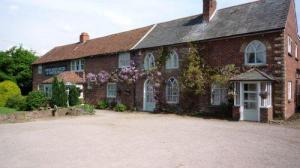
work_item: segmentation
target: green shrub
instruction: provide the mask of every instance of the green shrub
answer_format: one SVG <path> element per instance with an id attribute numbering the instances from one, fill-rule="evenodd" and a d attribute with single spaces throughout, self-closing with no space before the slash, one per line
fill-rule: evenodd
<path id="1" fill-rule="evenodd" d="M 71 86 L 69 92 L 69 105 L 72 106 L 78 105 L 80 103 L 79 99 L 80 93 L 79 94 L 79 89 L 74 86 Z"/>
<path id="2" fill-rule="evenodd" d="M 48 99 L 44 93 L 37 91 L 32 91 L 34 92 L 30 92 L 26 99 L 27 106 L 28 110 L 32 110 L 37 109 L 41 107 L 45 107 L 48 103 Z"/>
<path id="3" fill-rule="evenodd" d="M 90 114 L 94 114 L 95 113 L 95 109 L 94 105 L 86 104 L 82 104 L 84 105 L 80 105 L 79 108 L 80 108 L 85 112 L 86 112 Z"/>
<path id="4" fill-rule="evenodd" d="M 109 104 L 107 100 L 101 100 L 100 102 L 99 100 L 98 107 L 100 109 L 107 109 L 109 106 Z"/>
<path id="5" fill-rule="evenodd" d="M 10 97 L 15 97 L 21 95 L 21 91 L 17 84 L 11 81 L 5 81 L 0 83 L 0 107 L 4 107 L 6 105 L 7 101 Z"/>
<path id="6" fill-rule="evenodd" d="M 27 110 L 27 108 L 26 97 L 19 95 L 18 96 L 12 97 L 9 98 L 6 103 L 6 107 L 12 108 L 17 110 L 19 111 L 23 111 Z"/>
<path id="7" fill-rule="evenodd" d="M 62 81 L 58 81 L 57 77 L 55 77 L 53 82 L 52 85 L 52 96 L 51 103 L 52 101 L 53 105 L 55 105 L 59 107 L 67 107 L 68 96 L 66 92 L 66 88 L 64 82 Z"/>
<path id="8" fill-rule="evenodd" d="M 114 110 L 118 112 L 122 112 L 126 111 L 127 108 L 126 105 L 122 104 L 117 104 L 114 108 Z"/>

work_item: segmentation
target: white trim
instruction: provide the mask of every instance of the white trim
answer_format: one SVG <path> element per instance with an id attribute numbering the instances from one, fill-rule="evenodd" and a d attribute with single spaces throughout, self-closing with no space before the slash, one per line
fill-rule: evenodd
<path id="1" fill-rule="evenodd" d="M 153 27 L 139 40 L 130 50 L 136 49 L 134 48 L 136 47 L 149 35 L 154 29 L 157 25 L 156 23 L 154 26 L 153 24 Z"/>
<path id="2" fill-rule="evenodd" d="M 166 99 L 167 104 L 178 104 L 179 103 L 180 93 L 179 84 L 176 78 L 175 77 L 171 77 L 167 80 L 167 84 L 165 89 Z M 175 82 L 177 86 L 178 97 L 177 101 L 169 101 L 168 98 L 168 82 L 171 82 L 171 79 L 173 79 L 173 83 L 172 81 L 173 85 Z M 172 97 L 174 96 L 173 94 Z"/>
<path id="3" fill-rule="evenodd" d="M 216 15 L 217 11 L 217 9 L 216 9 L 209 19 L 209 21 Z"/>

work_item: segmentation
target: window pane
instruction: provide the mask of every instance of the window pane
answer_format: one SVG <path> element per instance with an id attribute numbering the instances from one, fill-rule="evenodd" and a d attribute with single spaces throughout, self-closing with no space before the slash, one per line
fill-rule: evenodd
<path id="1" fill-rule="evenodd" d="M 255 63 L 255 53 L 248 53 L 248 58 L 247 63 Z"/>

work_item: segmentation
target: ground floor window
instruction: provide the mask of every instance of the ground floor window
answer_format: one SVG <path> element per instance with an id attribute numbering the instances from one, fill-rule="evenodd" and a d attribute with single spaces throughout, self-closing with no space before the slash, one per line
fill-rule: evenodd
<path id="1" fill-rule="evenodd" d="M 268 82 L 262 82 L 261 85 L 261 94 L 260 92 L 261 96 L 260 94 L 261 98 L 261 107 L 268 107 L 272 106 L 272 84 Z"/>
<path id="2" fill-rule="evenodd" d="M 220 105 L 224 103 L 227 103 L 227 88 L 224 87 L 218 84 L 213 84 L 211 88 L 211 104 L 214 105 Z"/>
<path id="3" fill-rule="evenodd" d="M 107 86 L 107 98 L 116 98 L 117 94 L 117 84 L 115 83 L 108 83 Z"/>
<path id="4" fill-rule="evenodd" d="M 52 84 L 44 84 L 43 87 L 43 91 L 47 97 L 52 97 Z"/>
<path id="5" fill-rule="evenodd" d="M 166 88 L 166 97 L 167 103 L 174 104 L 178 103 L 179 101 L 179 88 L 177 80 L 174 78 L 170 78 L 167 83 Z"/>
<path id="6" fill-rule="evenodd" d="M 240 82 L 235 82 L 234 85 L 234 105 L 236 106 L 240 106 Z"/>

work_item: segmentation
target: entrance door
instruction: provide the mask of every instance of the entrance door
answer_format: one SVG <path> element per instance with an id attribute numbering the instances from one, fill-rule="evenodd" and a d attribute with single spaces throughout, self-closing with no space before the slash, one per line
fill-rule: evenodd
<path id="1" fill-rule="evenodd" d="M 146 80 L 144 84 L 144 111 L 150 111 L 150 112 L 154 111 L 154 110 L 156 106 L 155 99 L 154 97 L 155 93 L 154 86 L 151 81 L 147 80 Z"/>
<path id="2" fill-rule="evenodd" d="M 243 84 L 244 89 L 243 98 L 244 102 L 243 103 L 244 108 L 243 109 L 243 120 L 250 121 L 259 121 L 258 101 L 258 87 L 257 83 L 247 83 Z"/>

